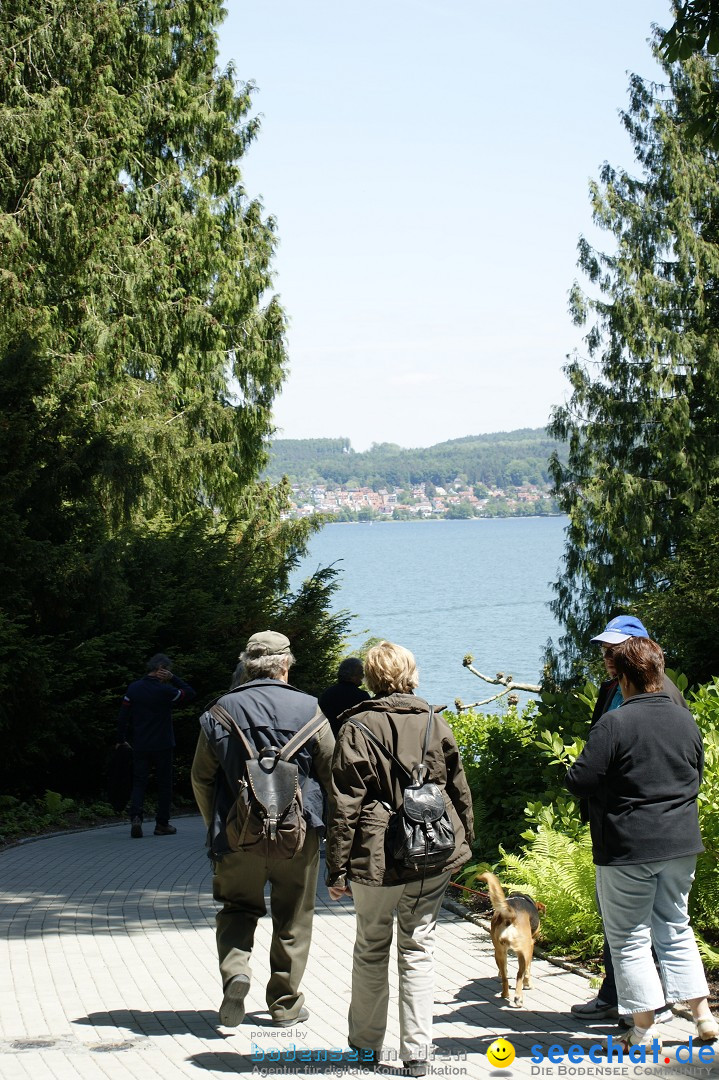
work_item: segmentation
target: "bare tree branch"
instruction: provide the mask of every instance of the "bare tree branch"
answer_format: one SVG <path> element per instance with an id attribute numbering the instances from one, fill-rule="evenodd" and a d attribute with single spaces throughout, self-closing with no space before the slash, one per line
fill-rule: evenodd
<path id="1" fill-rule="evenodd" d="M 497 673 L 495 677 L 487 676 L 476 669 L 473 665 L 474 657 L 468 653 L 463 659 L 463 666 L 480 679 L 492 685 L 499 685 L 505 688 L 489 698 L 470 704 L 463 704 L 460 699 L 456 699 L 455 706 L 457 713 L 485 705 L 506 695 L 513 695 L 508 698 L 509 704 L 517 704 L 519 700 L 514 691 L 520 691 L 531 693 L 540 693 L 542 688 L 538 685 L 515 681 L 512 675 L 506 675 L 502 672 Z"/>

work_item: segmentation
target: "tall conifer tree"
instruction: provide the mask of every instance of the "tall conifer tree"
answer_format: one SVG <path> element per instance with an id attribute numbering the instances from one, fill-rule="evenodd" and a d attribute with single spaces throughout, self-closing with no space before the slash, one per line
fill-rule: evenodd
<path id="1" fill-rule="evenodd" d="M 244 190 L 239 165 L 258 128 L 250 113 L 250 88 L 217 68 L 217 30 L 224 11 L 217 0 L 13 0 L 0 6 L 0 510 L 4 528 L 0 537 L 0 736 L 8 750 L 0 766 L 0 791 L 63 783 L 96 788 L 120 689 L 151 652 L 170 650 L 203 695 L 224 690 L 244 636 L 270 622 L 291 631 L 302 669 L 317 682 L 335 658 L 345 621 L 326 612 L 334 571 L 318 575 L 295 598 L 285 598 L 289 576 L 312 526 L 280 520 L 288 492 L 257 481 L 272 428 L 271 407 L 285 368 L 285 315 L 271 292 L 271 260 L 276 242 L 274 222 Z"/>
<path id="2" fill-rule="evenodd" d="M 264 301 L 275 240 L 273 224 L 243 192 L 238 164 L 256 130 L 249 116 L 249 87 L 237 85 L 232 69 L 218 74 L 216 30 L 223 11 L 217 0 L 16 0 L 0 8 L 0 32 L 4 61 L 0 68 L 0 237 L 4 265 L 0 281 L 0 357 L 33 355 L 46 385 L 40 412 L 62 409 L 77 433 L 86 490 L 116 523 L 134 509 L 182 514 L 202 501 L 231 513 L 262 458 L 263 441 L 270 431 L 270 406 L 282 379 L 284 317 L 275 300 Z M 239 400 L 233 399 L 231 375 L 237 380 Z"/>
<path id="3" fill-rule="evenodd" d="M 569 517 L 563 572 L 555 587 L 554 611 L 566 628 L 559 651 L 565 673 L 585 649 L 590 634 L 625 605 L 634 605 L 665 576 L 677 543 L 690 527 L 693 515 L 711 496 L 719 465 L 719 170 L 716 151 L 692 130 L 703 85 L 715 77 L 716 60 L 696 56 L 666 68 L 667 86 L 649 85 L 636 76 L 631 79 L 630 106 L 623 119 L 634 145 L 639 175 L 605 166 L 591 192 L 595 223 L 612 234 L 611 250 L 602 253 L 581 240 L 579 265 L 589 279 L 589 289 L 573 289 L 572 306 L 576 323 L 589 325 L 586 357 L 573 356 L 565 369 L 572 387 L 568 403 L 556 409 L 549 430 L 555 437 L 568 440 L 568 464 L 553 459 L 553 473 L 560 505 Z"/>

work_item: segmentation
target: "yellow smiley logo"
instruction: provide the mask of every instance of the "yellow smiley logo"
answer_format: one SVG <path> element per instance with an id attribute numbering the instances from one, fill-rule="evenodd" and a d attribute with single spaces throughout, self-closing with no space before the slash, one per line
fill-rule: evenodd
<path id="1" fill-rule="evenodd" d="M 513 1045 L 505 1039 L 499 1038 L 494 1041 L 488 1048 L 486 1053 L 489 1063 L 497 1068 L 505 1068 L 511 1065 L 515 1058 L 515 1050 Z"/>

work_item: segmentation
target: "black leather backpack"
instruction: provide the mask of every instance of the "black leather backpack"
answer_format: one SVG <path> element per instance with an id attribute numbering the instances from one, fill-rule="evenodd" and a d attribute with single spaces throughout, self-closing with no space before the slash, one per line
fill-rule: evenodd
<path id="1" fill-rule="evenodd" d="M 319 710 L 283 747 L 265 747 L 258 753 L 229 712 L 216 703 L 208 711 L 229 734 L 241 740 L 246 755 L 244 776 L 238 777 L 239 792 L 227 816 L 226 832 L 230 850 L 252 852 L 274 860 L 291 858 L 303 847 L 306 829 L 297 764 L 291 760 L 327 720 Z"/>
<path id="2" fill-rule="evenodd" d="M 405 868 L 422 873 L 423 879 L 428 871 L 441 869 L 450 859 L 455 849 L 455 834 L 446 806 L 442 788 L 428 780 L 429 771 L 425 761 L 435 711 L 430 707 L 422 751 L 422 760 L 409 769 L 365 725 L 351 717 L 350 721 L 383 750 L 406 778 L 401 806 L 392 808 L 385 836 L 385 852 L 392 860 Z"/>

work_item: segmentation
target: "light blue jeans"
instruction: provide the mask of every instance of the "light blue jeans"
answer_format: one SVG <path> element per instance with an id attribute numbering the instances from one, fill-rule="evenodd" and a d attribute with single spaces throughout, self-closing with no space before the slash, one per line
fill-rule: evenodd
<path id="1" fill-rule="evenodd" d="M 688 916 L 688 901 L 696 866 L 696 856 L 692 855 L 663 861 L 628 865 L 596 866 L 596 881 L 601 910 L 614 964 L 620 1010 L 634 1013 L 658 1009 L 666 1002 L 683 1001 L 708 995 L 708 989 L 702 963 Z M 663 987 L 652 958 L 653 943 L 661 971 Z"/>

